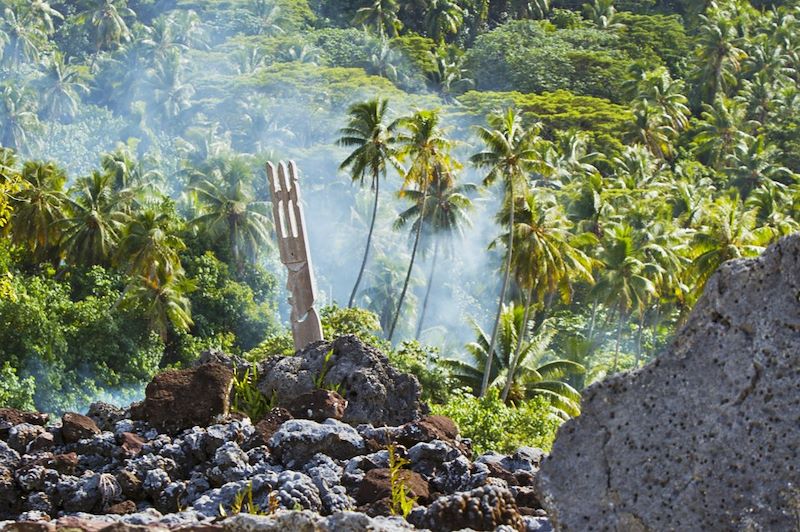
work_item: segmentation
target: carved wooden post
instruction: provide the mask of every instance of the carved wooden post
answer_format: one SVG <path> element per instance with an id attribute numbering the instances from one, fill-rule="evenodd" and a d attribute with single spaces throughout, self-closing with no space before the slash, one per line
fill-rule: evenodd
<path id="1" fill-rule="evenodd" d="M 288 273 L 287 287 L 289 292 L 289 302 L 292 308 L 290 318 L 295 348 L 299 350 L 304 348 L 310 343 L 323 339 L 320 318 L 314 306 L 316 298 L 316 288 L 310 252 L 308 247 L 303 208 L 301 204 L 296 165 L 292 160 L 288 166 L 281 161 L 276 168 L 271 162 L 266 165 L 272 197 L 273 213 L 278 246 L 282 263 L 287 267 Z"/>

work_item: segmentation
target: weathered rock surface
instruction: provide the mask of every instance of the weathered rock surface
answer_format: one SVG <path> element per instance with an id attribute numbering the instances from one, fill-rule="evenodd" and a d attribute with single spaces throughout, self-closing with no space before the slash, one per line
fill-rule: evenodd
<path id="1" fill-rule="evenodd" d="M 426 508 L 418 508 L 409 515 L 409 520 L 417 526 L 438 531 L 452 531 L 464 529 L 483 531 L 493 530 L 504 525 L 513 530 L 521 531 L 525 530 L 524 522 L 517 508 L 512 495 L 508 490 L 492 486 L 485 486 L 469 492 L 459 493 L 439 498 Z"/>
<path id="2" fill-rule="evenodd" d="M 168 371 L 157 375 L 147 386 L 143 403 L 132 409 L 133 419 L 143 419 L 160 430 L 175 432 L 195 426 L 206 426 L 212 423 L 214 417 L 228 414 L 230 402 L 230 391 L 234 373 L 228 368 L 218 363 L 208 363 L 192 369 Z"/>
<path id="3" fill-rule="evenodd" d="M 332 342 L 316 342 L 295 356 L 289 357 L 272 357 L 265 361 L 259 369 L 259 389 L 269 398 L 274 392 L 280 404 L 287 404 L 301 394 L 311 392 L 316 388 L 315 381 L 324 375 L 324 384 L 338 386 L 339 393 L 348 401 L 342 420 L 350 424 L 371 423 L 375 425 L 389 425 L 396 426 L 418 418 L 428 412 L 427 408 L 420 400 L 420 384 L 414 376 L 399 372 L 389 365 L 387 357 L 375 349 L 364 344 L 354 336 L 343 336 Z"/>
<path id="4" fill-rule="evenodd" d="M 344 417 L 345 410 L 347 406 L 347 402 L 338 392 L 320 389 L 315 389 L 310 392 L 304 393 L 289 401 L 286 406 L 292 416 L 322 422 L 329 418 L 340 420 Z"/>
<path id="5" fill-rule="evenodd" d="M 11 408 L 0 408 L 0 440 L 6 440 L 12 427 L 22 423 L 28 423 L 34 425 L 45 425 L 49 415 L 35 412 L 27 412 Z"/>
<path id="6" fill-rule="evenodd" d="M 800 435 L 798 428 L 800 375 L 800 235 L 780 240 L 757 259 L 728 262 L 709 280 L 705 292 L 672 346 L 646 367 L 634 372 L 613 377 L 584 391 L 582 415 L 562 426 L 550 457 L 545 460 L 537 477 L 545 508 L 559 531 L 605 530 L 634 531 L 657 530 L 794 530 L 798 525 L 797 509 L 800 498 L 800 469 L 797 464 Z"/>
<path id="7" fill-rule="evenodd" d="M 94 421 L 90 418 L 80 414 L 68 412 L 62 416 L 62 426 L 61 433 L 63 438 L 66 443 L 75 443 L 80 440 L 93 437 L 101 432 Z"/>

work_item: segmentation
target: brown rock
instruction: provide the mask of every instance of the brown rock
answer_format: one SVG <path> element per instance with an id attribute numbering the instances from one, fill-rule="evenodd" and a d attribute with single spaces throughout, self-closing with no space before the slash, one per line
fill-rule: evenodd
<path id="1" fill-rule="evenodd" d="M 390 470 L 386 468 L 370 469 L 366 474 L 359 487 L 356 497 L 356 503 L 360 505 L 370 504 L 391 496 Z M 418 502 L 423 503 L 430 500 L 430 490 L 428 484 L 420 474 L 409 470 L 401 470 L 399 475 L 409 492 L 409 496 L 417 498 Z"/>
<path id="2" fill-rule="evenodd" d="M 418 443 L 426 443 L 435 440 L 440 440 L 448 442 L 455 441 L 459 433 L 459 429 L 453 420 L 445 416 L 437 415 L 430 415 L 414 421 L 410 422 L 403 426 L 401 431 L 397 438 L 398 443 L 409 448 Z"/>
<path id="3" fill-rule="evenodd" d="M 503 524 L 514 530 L 521 531 L 525 530 L 525 525 L 513 497 L 508 490 L 492 486 L 484 486 L 468 492 L 463 492 L 440 497 L 426 508 L 423 512 L 409 515 L 409 520 L 417 527 L 446 532 L 464 529 L 470 529 L 480 531 L 494 530 Z"/>
<path id="4" fill-rule="evenodd" d="M 44 426 L 47 422 L 49 415 L 36 412 L 27 412 L 11 408 L 0 408 L 0 440 L 6 440 L 11 427 L 23 423 L 27 423 Z"/>
<path id="5" fill-rule="evenodd" d="M 207 426 L 213 423 L 214 417 L 228 415 L 230 403 L 230 393 L 233 375 L 231 370 L 219 364 L 212 363 L 189 369 L 168 371 L 155 376 L 146 389 L 143 403 L 132 410 L 133 419 L 144 419 L 160 431 L 175 432 L 195 426 Z"/>
<path id="6" fill-rule="evenodd" d="M 293 418 L 289 411 L 283 408 L 274 408 L 260 421 L 255 426 L 255 432 L 248 442 L 248 448 L 253 448 L 261 446 L 265 446 L 274 433 L 278 430 L 283 423 Z"/>
<path id="7" fill-rule="evenodd" d="M 142 494 L 142 481 L 131 471 L 123 469 L 116 474 L 116 479 L 119 484 L 122 491 L 122 495 L 127 498 L 135 500 L 140 498 Z"/>
<path id="8" fill-rule="evenodd" d="M 516 490 L 514 494 L 515 500 L 522 513 L 522 508 L 528 508 L 533 510 L 540 509 L 542 506 L 535 489 L 531 487 L 523 487 Z M 532 513 L 528 515 L 533 515 Z"/>
<path id="9" fill-rule="evenodd" d="M 27 450 L 30 453 L 35 453 L 41 451 L 48 451 L 52 450 L 55 445 L 54 436 L 51 432 L 45 432 L 37 436 L 35 440 L 30 443 Z"/>
<path id="10" fill-rule="evenodd" d="M 128 432 L 123 432 L 121 436 L 121 440 L 120 444 L 124 454 L 129 457 L 134 457 L 140 454 L 145 443 L 145 440 L 136 434 Z"/>
<path id="11" fill-rule="evenodd" d="M 515 476 L 511 472 L 507 470 L 498 463 L 490 461 L 486 463 L 490 471 L 489 476 L 491 478 L 496 478 L 504 480 L 509 486 L 516 486 L 519 484 Z"/>
<path id="12" fill-rule="evenodd" d="M 99 532 L 169 532 L 169 528 L 162 526 L 153 524 L 149 525 L 135 525 L 118 522 L 119 523 L 108 524 L 99 530 Z"/>
<path id="13" fill-rule="evenodd" d="M 86 416 L 80 414 L 68 412 L 62 416 L 62 436 L 65 443 L 75 443 L 82 439 L 92 438 L 95 435 L 100 434 L 100 430 L 92 419 Z"/>
<path id="14" fill-rule="evenodd" d="M 316 390 L 299 395 L 289 402 L 286 406 L 289 411 L 295 418 L 306 419 L 310 419 L 318 422 L 322 422 L 329 418 L 340 420 L 343 418 L 345 410 L 347 406 L 347 402 L 338 392 L 321 389 L 314 389 Z"/>
<path id="15" fill-rule="evenodd" d="M 125 501 L 109 506 L 106 511 L 107 514 L 123 515 L 128 514 L 135 513 L 137 509 L 136 503 L 130 500 L 125 500 Z"/>
<path id="16" fill-rule="evenodd" d="M 74 473 L 78 463 L 78 455 L 74 452 L 55 455 L 46 462 L 48 467 L 55 470 L 61 474 L 65 474 L 70 475 Z"/>

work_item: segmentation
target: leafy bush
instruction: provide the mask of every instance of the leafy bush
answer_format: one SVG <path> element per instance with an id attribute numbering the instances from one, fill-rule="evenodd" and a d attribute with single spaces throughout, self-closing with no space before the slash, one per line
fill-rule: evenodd
<path id="1" fill-rule="evenodd" d="M 474 451 L 481 453 L 492 450 L 504 453 L 512 452 L 521 446 L 534 446 L 549 452 L 561 421 L 551 414 L 550 406 L 545 399 L 537 398 L 523 402 L 516 406 L 508 406 L 500 399 L 498 389 L 491 388 L 483 398 L 478 398 L 463 390 L 456 391 L 447 404 L 433 405 L 432 409 L 433 413 L 450 417 L 459 426 L 462 436 L 472 439 Z"/>
<path id="2" fill-rule="evenodd" d="M 33 401 L 33 397 L 35 389 L 35 380 L 31 377 L 20 379 L 15 370 L 7 361 L 0 370 L 0 407 L 15 408 L 25 410 L 34 410 L 35 406 Z"/>

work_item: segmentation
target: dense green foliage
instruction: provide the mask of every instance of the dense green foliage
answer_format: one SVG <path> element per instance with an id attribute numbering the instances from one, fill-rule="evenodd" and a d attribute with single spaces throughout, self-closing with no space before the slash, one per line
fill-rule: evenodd
<path id="1" fill-rule="evenodd" d="M 496 0 L 236 0 L 154 1 L 150 0 L 0 1 L 0 299 L 0 403 L 54 411 L 85 406 L 94 397 L 123 402 L 137 395 L 155 370 L 189 364 L 203 350 L 214 346 L 256 359 L 294 352 L 285 326 L 284 273 L 275 256 L 264 162 L 294 158 L 300 167 L 326 336 L 355 334 L 385 351 L 395 365 L 420 377 L 428 400 L 460 422 L 479 447 L 508 449 L 522 442 L 548 447 L 559 419 L 579 413 L 577 392 L 586 384 L 653 359 L 685 318 L 716 268 L 726 260 L 754 256 L 773 240 L 797 230 L 800 162 L 800 8 L 797 1 L 563 0 L 524 2 Z M 476 398 L 452 390 L 465 385 Z"/>

